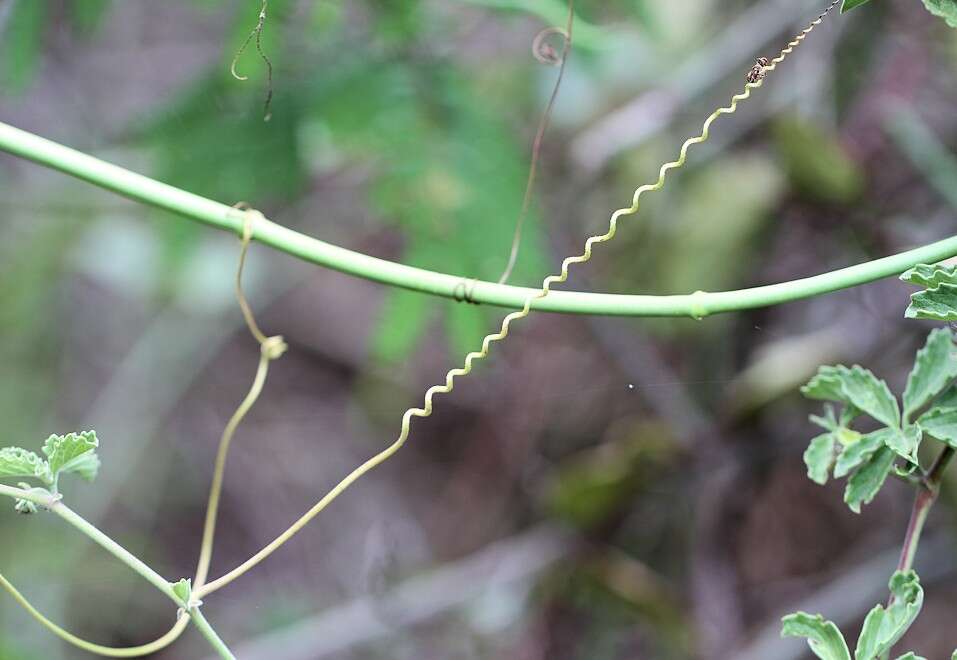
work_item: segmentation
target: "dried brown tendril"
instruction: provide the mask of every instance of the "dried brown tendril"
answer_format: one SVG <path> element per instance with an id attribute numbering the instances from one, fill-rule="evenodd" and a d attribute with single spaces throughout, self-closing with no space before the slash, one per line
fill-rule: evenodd
<path id="1" fill-rule="evenodd" d="M 267 73 L 267 89 L 264 104 L 264 113 L 263 120 L 268 122 L 271 118 L 271 102 L 273 94 L 272 71 L 272 65 L 271 61 L 262 48 L 262 36 L 267 14 L 268 0 L 263 0 L 257 24 L 246 38 L 236 53 L 231 64 L 230 71 L 234 78 L 243 81 L 248 80 L 248 76 L 239 74 L 236 69 L 238 61 L 250 42 L 254 37 L 257 50 L 266 67 Z"/>
<path id="2" fill-rule="evenodd" d="M 564 49 L 569 40 L 569 34 L 564 28 L 552 26 L 541 30 L 535 37 L 532 43 L 532 53 L 535 59 L 543 64 L 554 66 L 560 66 L 564 60 Z M 563 48 L 562 52 L 555 49 L 547 40 L 553 35 L 561 35 L 563 43 Z"/>
<path id="3" fill-rule="evenodd" d="M 574 0 L 569 0 L 567 20 L 565 28 L 555 27 L 546 28 L 538 33 L 532 43 L 532 53 L 536 60 L 547 65 L 558 66 L 559 70 L 553 89 L 545 109 L 542 113 L 533 143 L 531 161 L 524 191 L 522 206 L 514 231 L 508 262 L 498 281 L 499 284 L 505 284 L 510 277 L 516 263 L 522 235 L 523 226 L 529 209 L 540 157 L 542 143 L 563 78 L 566 64 L 572 44 L 572 38 L 574 18 Z M 547 39 L 554 34 L 562 35 L 563 41 L 562 49 L 559 54 Z"/>

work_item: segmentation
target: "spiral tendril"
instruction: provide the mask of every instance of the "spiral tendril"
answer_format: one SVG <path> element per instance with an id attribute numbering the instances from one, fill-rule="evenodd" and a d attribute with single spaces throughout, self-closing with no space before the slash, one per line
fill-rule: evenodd
<path id="1" fill-rule="evenodd" d="M 619 218 L 637 213 L 641 195 L 662 189 L 669 171 L 680 168 L 685 164 L 690 147 L 708 141 L 711 126 L 720 116 L 734 114 L 739 103 L 750 98 L 752 90 L 762 87 L 764 78 L 753 83 L 747 83 L 743 92 L 732 96 L 729 105 L 717 109 L 704 121 L 700 135 L 686 140 L 681 147 L 678 158 L 661 166 L 657 182 L 638 187 L 633 194 L 631 205 L 614 211 L 610 218 L 607 231 L 603 234 L 591 236 L 585 242 L 582 254 L 564 259 L 559 273 L 544 277 L 540 290 L 527 296 L 521 310 L 511 313 L 504 317 L 498 332 L 484 336 L 480 350 L 468 353 L 462 367 L 448 370 L 444 384 L 431 386 L 425 393 L 423 407 L 407 409 L 402 416 L 400 433 L 393 443 L 357 467 L 335 486 L 307 512 L 275 539 L 246 561 L 228 573 L 193 592 L 196 597 L 201 598 L 231 582 L 258 564 L 297 533 L 353 483 L 396 453 L 406 442 L 410 434 L 412 417 L 427 418 L 433 413 L 433 398 L 438 394 L 447 394 L 453 391 L 455 378 L 468 375 L 472 371 L 474 363 L 488 356 L 492 344 L 507 338 L 512 322 L 528 317 L 535 301 L 544 298 L 550 293 L 552 285 L 563 283 L 568 279 L 571 265 L 584 263 L 591 260 L 593 246 L 612 240 L 616 235 Z M 834 0 L 829 7 L 787 45 L 765 70 L 769 72 L 784 61 L 840 0 Z"/>
<path id="2" fill-rule="evenodd" d="M 561 35 L 563 43 L 567 43 L 569 39 L 569 35 L 567 31 L 560 27 L 553 26 L 541 30 L 534 38 L 532 44 L 532 53 L 535 59 L 540 63 L 552 66 L 560 66 L 564 59 L 564 55 L 559 53 L 547 40 L 552 35 Z"/>

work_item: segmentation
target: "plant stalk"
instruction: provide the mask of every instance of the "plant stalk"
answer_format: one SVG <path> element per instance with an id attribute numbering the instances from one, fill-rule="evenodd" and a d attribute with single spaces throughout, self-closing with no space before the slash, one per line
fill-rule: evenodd
<path id="1" fill-rule="evenodd" d="M 203 615 L 199 607 L 192 607 L 189 612 L 195 626 L 203 635 L 223 660 L 237 660 L 228 647 L 218 635 Z"/>
<path id="2" fill-rule="evenodd" d="M 913 565 L 923 529 L 930 510 L 937 498 L 943 473 L 955 454 L 954 448 L 948 446 L 939 455 L 918 488 L 907 529 L 897 569 L 899 571 L 911 570 Z"/>
<path id="3" fill-rule="evenodd" d="M 700 292 L 684 295 L 622 295 L 565 291 L 555 291 L 533 303 L 531 309 L 538 311 L 617 316 L 674 317 L 700 318 L 712 314 L 764 307 L 829 293 L 899 274 L 917 264 L 938 262 L 957 255 L 957 235 L 916 249 L 823 274 L 788 282 L 734 291 Z M 170 186 L 0 122 L 0 149 L 91 183 L 148 205 L 167 210 L 191 220 L 241 234 L 245 216 L 237 209 Z M 455 275 L 430 271 L 380 259 L 332 245 L 284 227 L 263 218 L 254 223 L 251 234 L 254 239 L 304 260 L 360 277 L 429 294 L 511 308 L 521 308 L 535 289 L 472 280 Z"/>

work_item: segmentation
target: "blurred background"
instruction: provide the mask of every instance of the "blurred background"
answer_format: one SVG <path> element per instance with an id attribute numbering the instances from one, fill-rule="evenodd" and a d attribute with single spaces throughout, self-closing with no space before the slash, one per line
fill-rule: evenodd
<path id="1" fill-rule="evenodd" d="M 842 504 L 842 483 L 820 487 L 807 480 L 801 455 L 815 432 L 806 416 L 821 409 L 796 391 L 822 363 L 862 363 L 899 390 L 930 325 L 902 319 L 910 288 L 890 279 L 816 299 L 696 321 L 534 315 L 446 397 L 396 457 L 361 481 L 262 566 L 207 600 L 208 617 L 243 660 L 341 658 L 569 659 L 806 658 L 804 641 L 778 639 L 780 616 L 796 609 L 822 612 L 855 636 L 864 614 L 885 596 L 911 505 L 911 490 L 895 481 L 857 516 Z M 272 119 L 264 123 L 265 68 L 252 45 L 237 63 L 245 83 L 229 76 L 230 61 L 259 18 L 259 0 L 0 0 L 0 120 L 224 203 L 248 202 L 281 224 L 360 252 L 469 277 L 495 280 L 505 265 L 524 190 L 532 137 L 558 71 L 530 56 L 536 33 L 566 21 L 562 0 L 271 0 L 262 40 L 275 69 Z M 193 574 L 216 442 L 255 371 L 259 348 L 246 331 L 231 289 L 239 248 L 236 237 L 140 205 L 5 154 L 0 157 L 0 444 L 38 449 L 49 433 L 95 428 L 101 440 L 102 474 L 93 485 L 71 479 L 64 486 L 70 504 L 170 579 Z M 953 234 L 957 207 L 957 34 L 915 0 L 877 0 L 843 17 L 835 12 L 733 117 L 721 119 L 691 159 L 564 288 L 627 293 L 715 291 L 794 279 L 915 247 Z M 239 431 L 229 462 L 212 573 L 217 577 L 260 549 L 357 464 L 394 439 L 402 413 L 499 322 L 505 311 L 398 290 L 337 274 L 254 244 L 244 282 L 265 333 L 283 334 L 292 347 L 272 368 L 264 395 Z M 712 110 L 740 90 L 756 56 L 772 56 L 822 8 L 823 0 L 578 0 L 574 44 L 547 141 L 513 284 L 535 285 L 647 182 Z M 50 617 L 81 636 L 113 646 L 146 643 L 174 623 L 169 601 L 107 554 L 51 516 L 19 517 L 5 504 L 0 509 L 0 569 Z M 957 485 L 951 476 L 930 521 L 917 563 L 928 593 L 925 610 L 903 644 L 930 658 L 948 657 L 955 644 Z M 0 659 L 85 658 L 47 633 L 4 594 L 0 599 Z M 209 647 L 192 629 L 160 658 L 205 658 Z"/>

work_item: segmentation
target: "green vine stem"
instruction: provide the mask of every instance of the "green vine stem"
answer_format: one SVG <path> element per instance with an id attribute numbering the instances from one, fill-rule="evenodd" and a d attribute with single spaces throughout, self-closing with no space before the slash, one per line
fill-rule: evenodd
<path id="1" fill-rule="evenodd" d="M 54 513 L 99 545 L 146 580 L 174 602 L 179 607 L 187 609 L 190 618 L 182 617 L 172 629 L 162 637 L 144 646 L 119 649 L 97 645 L 72 635 L 52 622 L 35 609 L 6 578 L 0 575 L 0 585 L 12 595 L 14 599 L 42 624 L 63 639 L 93 653 L 115 657 L 134 657 L 163 648 L 180 636 L 186 625 L 186 621 L 191 620 L 222 658 L 234 658 L 201 613 L 196 603 L 185 603 L 176 595 L 171 584 L 155 571 L 100 530 L 64 504 L 57 498 L 36 489 L 31 491 L 0 484 L 0 495 L 32 502 Z"/>
<path id="2" fill-rule="evenodd" d="M 194 607 L 190 609 L 190 615 L 196 627 L 207 640 L 210 644 L 224 660 L 235 660 L 235 657 L 228 647 L 218 635 L 203 615 L 199 607 Z"/>
<path id="3" fill-rule="evenodd" d="M 742 290 L 719 292 L 698 292 L 686 295 L 623 295 L 566 291 L 556 291 L 532 303 L 531 309 L 538 311 L 616 316 L 701 317 L 712 314 L 764 307 L 816 296 L 897 275 L 919 263 L 934 263 L 957 255 L 957 235 L 920 248 L 807 278 Z M 0 122 L 0 149 L 149 205 L 170 211 L 189 219 L 238 234 L 242 232 L 244 214 L 231 207 L 162 183 Z M 252 227 L 252 239 L 307 261 L 370 280 L 453 299 L 460 295 L 463 277 L 420 269 L 354 252 L 302 234 L 262 218 L 257 218 Z M 476 302 L 519 309 L 537 289 L 477 281 L 470 289 L 470 299 Z"/>

